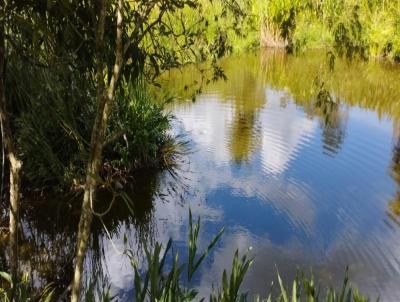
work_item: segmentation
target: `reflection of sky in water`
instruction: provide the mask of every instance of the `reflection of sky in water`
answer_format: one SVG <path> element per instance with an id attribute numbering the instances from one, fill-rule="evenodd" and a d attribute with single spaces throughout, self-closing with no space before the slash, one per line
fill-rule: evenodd
<path id="1" fill-rule="evenodd" d="M 265 93 L 265 105 L 258 108 L 254 122 L 260 130 L 251 133 L 257 143 L 247 151 L 249 160 L 244 165 L 233 161 L 229 143 L 234 139 L 231 128 L 234 121 L 237 108 L 228 100 L 221 101 L 217 93 L 200 95 L 195 103 L 178 104 L 172 109 L 178 120 L 176 130 L 188 134 L 195 152 L 190 155 L 190 186 L 196 189 L 195 197 L 189 202 L 195 216 L 201 215 L 203 221 L 201 243 L 203 247 L 222 226 L 226 226 L 226 231 L 222 239 L 195 281 L 200 287 L 203 294 L 209 293 L 210 284 L 219 282 L 222 270 L 229 267 L 234 250 L 238 248 L 243 251 L 252 246 L 256 261 L 244 282 L 244 288 L 254 292 L 265 293 L 275 275 L 275 263 L 284 278 L 293 277 L 297 266 L 309 270 L 311 265 L 316 276 L 327 282 L 337 285 L 341 282 L 346 265 L 350 265 L 351 280 L 360 286 L 363 291 L 375 296 L 380 293 L 383 300 L 391 301 L 400 295 L 400 264 L 399 229 L 386 217 L 387 204 L 396 189 L 388 171 L 392 155 L 392 122 L 384 119 L 378 120 L 375 113 L 356 108 L 341 108 L 348 114 L 346 123 L 345 138 L 335 152 L 327 154 L 322 138 L 323 134 L 318 117 L 311 118 L 289 99 L 282 107 L 282 98 L 288 98 L 286 93 L 266 87 Z M 187 237 L 188 205 L 180 206 L 173 202 L 157 202 L 154 214 L 158 240 L 166 243 L 171 236 L 181 249 Z M 107 266 L 113 287 L 128 292 L 133 288 L 132 270 L 127 263 L 121 263 L 121 258 L 112 251 L 109 243 L 106 249 Z M 115 244 L 123 250 L 122 238 L 114 238 Z M 187 255 L 182 251 L 182 260 Z"/>

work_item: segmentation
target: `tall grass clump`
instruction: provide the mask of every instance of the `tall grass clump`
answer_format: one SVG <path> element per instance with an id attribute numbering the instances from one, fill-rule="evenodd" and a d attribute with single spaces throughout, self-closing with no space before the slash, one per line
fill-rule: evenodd
<path id="1" fill-rule="evenodd" d="M 301 5 L 301 1 L 295 0 L 284 0 L 282 1 L 266 1 L 264 6 L 260 7 L 264 10 L 259 12 L 262 16 L 261 31 L 261 45 L 265 47 L 284 48 L 285 46 L 288 50 L 292 50 L 293 40 L 292 42 L 293 33 L 296 27 L 296 15 L 299 10 Z"/>
<path id="2" fill-rule="evenodd" d="M 142 81 L 138 80 L 134 82 L 124 83 L 124 89 L 119 90 L 116 99 L 116 105 L 110 119 L 109 133 L 115 133 L 109 135 L 111 142 L 110 146 L 105 151 L 105 159 L 115 168 L 123 168 L 129 170 L 145 167 L 158 167 L 167 163 L 166 159 L 172 154 L 165 154 L 169 147 L 174 144 L 174 138 L 168 133 L 171 126 L 172 115 L 164 110 L 167 101 L 160 103 L 154 102 L 146 90 L 145 84 Z"/>

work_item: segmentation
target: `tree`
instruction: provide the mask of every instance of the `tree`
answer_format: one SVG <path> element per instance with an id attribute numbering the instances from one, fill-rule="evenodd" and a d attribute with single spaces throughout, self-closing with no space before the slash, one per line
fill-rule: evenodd
<path id="1" fill-rule="evenodd" d="M 71 301 L 77 302 L 80 296 L 81 278 L 83 267 L 83 263 L 87 247 L 93 215 L 92 203 L 94 198 L 97 182 L 96 178 L 100 169 L 102 152 L 104 145 L 106 127 L 112 104 L 115 98 L 115 90 L 123 63 L 122 59 L 123 53 L 122 45 L 124 0 L 118 0 L 118 6 L 116 10 L 117 16 L 117 32 L 115 50 L 115 61 L 112 75 L 106 87 L 104 81 L 105 77 L 103 56 L 105 21 L 107 9 L 105 1 L 100 1 L 96 35 L 97 65 L 96 77 L 97 79 L 97 110 L 90 143 L 89 158 L 87 164 L 86 181 L 84 187 L 84 193 L 81 216 L 78 228 L 78 236 L 76 262 L 73 282 L 72 286 Z"/>
<path id="2" fill-rule="evenodd" d="M 15 143 L 10 118 L 7 107 L 5 79 L 6 75 L 6 55 L 5 32 L 6 27 L 5 22 L 5 18 L 6 4 L 4 0 L 0 0 L 0 5 L 0 118 L 2 137 L 2 142 L 6 156 L 9 162 L 9 173 L 10 177 L 9 190 L 10 209 L 9 214 L 9 227 L 10 233 L 9 246 L 11 274 L 14 281 L 18 278 L 18 222 L 19 210 L 20 188 L 20 173 L 22 166 L 22 162 L 19 158 L 16 152 Z"/>

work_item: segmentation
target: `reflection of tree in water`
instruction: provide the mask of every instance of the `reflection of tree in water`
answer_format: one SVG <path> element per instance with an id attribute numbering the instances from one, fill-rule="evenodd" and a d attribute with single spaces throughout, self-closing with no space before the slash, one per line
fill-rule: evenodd
<path id="1" fill-rule="evenodd" d="M 7 209 L 7 205 L 5 201 L 7 199 L 3 198 L 0 198 L 0 271 L 5 270 L 3 269 L 8 268 L 8 262 L 6 258 L 6 251 L 8 247 L 8 217 L 7 217 L 5 209 Z M 1 280 L 0 282 L 0 287 L 1 285 Z"/>
<path id="2" fill-rule="evenodd" d="M 261 54 L 261 75 L 266 83 L 274 88 L 288 91 L 288 97 L 294 101 L 296 105 L 301 106 L 303 110 L 309 118 L 319 117 L 322 131 L 322 139 L 324 151 L 331 156 L 338 153 L 344 140 L 348 116 L 347 111 L 340 104 L 340 98 L 333 98 L 331 93 L 326 89 L 324 84 L 321 79 L 328 79 L 333 92 L 336 92 L 331 83 L 339 79 L 336 74 L 329 73 L 323 63 L 323 58 L 319 57 L 310 57 L 300 58 L 289 56 L 282 52 L 276 51 L 266 51 Z M 287 105 L 283 101 L 282 106 Z"/>
<path id="3" fill-rule="evenodd" d="M 396 136 L 397 136 L 396 140 L 398 141 L 394 144 L 393 150 L 391 168 L 391 176 L 396 183 L 397 183 L 398 187 L 395 197 L 389 202 L 389 207 L 390 211 L 389 215 L 392 219 L 393 220 L 400 225 L 400 219 L 399 221 L 400 211 L 400 138 L 397 134 Z"/>
<path id="4" fill-rule="evenodd" d="M 346 127 L 345 123 L 341 123 L 343 117 L 339 111 L 336 111 L 331 117 L 332 119 L 330 123 L 322 123 L 323 131 L 322 135 L 323 137 L 323 148 L 330 154 L 334 153 L 334 154 L 338 153 L 344 140 Z M 346 114 L 343 118 L 347 118 Z"/>
<path id="5" fill-rule="evenodd" d="M 232 160 L 238 164 L 249 159 L 251 153 L 259 143 L 257 140 L 259 137 L 260 127 L 257 127 L 257 115 L 259 110 L 264 106 L 266 101 L 265 94 L 264 85 L 258 76 L 254 74 L 255 58 L 237 58 L 237 62 L 232 62 L 224 68 L 229 81 L 222 83 L 215 83 L 219 85 L 218 90 L 222 95 L 224 102 L 230 102 L 234 113 L 232 121 L 230 125 L 230 132 L 228 146 L 231 153 Z"/>
<path id="6" fill-rule="evenodd" d="M 232 155 L 232 159 L 238 164 L 244 161 L 248 161 L 251 152 L 254 148 L 257 143 L 255 142 L 257 131 L 260 128 L 255 127 L 256 121 L 256 112 L 250 112 L 248 113 L 244 112 L 237 112 L 231 126 L 231 135 L 229 147 Z"/>
<path id="7" fill-rule="evenodd" d="M 260 127 L 257 127 L 257 113 L 264 105 L 266 101 L 265 94 L 265 84 L 260 74 L 259 57 L 253 53 L 247 56 L 231 57 L 228 59 L 223 59 L 220 63 L 224 72 L 227 77 L 227 81 L 220 80 L 215 82 L 212 81 L 203 87 L 202 91 L 206 93 L 218 93 L 218 97 L 224 105 L 229 106 L 232 112 L 232 120 L 229 126 L 229 131 L 227 141 L 227 148 L 230 153 L 232 160 L 238 164 L 249 159 L 252 152 L 258 144 L 259 134 Z M 198 83 L 202 82 L 199 70 L 193 66 L 190 66 L 178 72 L 171 71 L 168 79 L 160 78 L 164 80 L 164 90 L 169 92 L 174 95 L 178 95 L 183 100 L 189 100 L 194 93 L 198 95 L 198 91 L 194 90 L 191 83 Z M 186 106 L 191 106 L 193 102 L 182 102 L 178 106 L 182 108 Z"/>
<path id="8" fill-rule="evenodd" d="M 398 99 L 398 84 L 400 80 L 400 74 L 398 71 L 398 66 L 372 60 L 367 63 L 361 64 L 354 62 L 350 65 L 348 61 L 337 58 L 335 61 L 335 68 L 331 72 L 325 51 L 310 52 L 296 56 L 290 56 L 281 51 L 271 50 L 262 50 L 261 55 L 261 70 L 264 72 L 259 76 L 264 78 L 265 83 L 276 89 L 286 89 L 298 104 L 307 107 L 307 102 L 318 94 L 320 86 L 314 85 L 316 75 L 324 79 L 326 85 L 331 93 L 343 100 L 348 105 L 355 106 L 376 111 L 379 116 L 386 114 L 394 118 L 400 118 L 400 109 L 398 102 L 392 101 Z"/>
<path id="9" fill-rule="evenodd" d="M 57 288 L 60 293 L 66 289 L 72 279 L 76 242 L 76 232 L 79 219 L 79 212 L 80 196 L 66 197 L 61 198 L 57 196 L 43 200 L 40 196 L 27 196 L 24 200 L 20 218 L 21 230 L 19 249 L 19 263 L 21 271 L 29 273 L 32 286 L 39 288 L 51 283 Z M 135 246 L 140 250 L 140 243 L 144 241 L 148 244 L 154 242 L 156 228 L 154 220 L 154 201 L 160 190 L 165 184 L 163 178 L 168 178 L 168 173 L 150 172 L 141 172 L 134 176 L 132 184 L 123 190 L 132 200 L 131 206 L 135 214 L 132 215 L 123 199 L 117 197 L 109 213 L 103 217 L 102 223 L 98 218 L 94 220 L 90 240 L 90 247 L 86 258 L 87 276 L 88 280 L 95 275 L 97 280 L 107 280 L 104 271 L 106 244 L 110 241 L 105 229 L 106 228 L 112 238 L 120 238 L 125 235 L 121 233 L 122 229 L 129 235 L 130 245 Z M 108 207 L 113 194 L 108 191 L 100 190 L 98 197 L 96 211 L 100 212 Z M 6 240 L 0 240 L 0 264 L 7 263 L 7 245 Z M 2 271 L 8 267 L 2 265 Z"/>
<path id="10" fill-rule="evenodd" d="M 22 272 L 27 273 L 33 287 L 41 288 L 43 285 L 52 283 L 60 292 L 68 285 L 72 278 L 73 267 L 72 264 L 76 241 L 75 231 L 77 224 L 77 216 L 72 213 L 69 209 L 69 204 L 62 202 L 57 202 L 51 198 L 45 201 L 34 195 L 24 198 L 21 210 L 18 255 L 19 265 Z M 0 253 L 1 261 L 8 262 L 3 260 L 8 258 L 8 254 L 7 243 L 3 241 L 0 245 L 4 244 L 4 249 L 2 255 Z M 3 266 L 1 270 L 7 270 L 7 266 Z"/>
<path id="11" fill-rule="evenodd" d="M 320 124 L 323 131 L 322 133 L 323 147 L 327 154 L 331 154 L 330 155 L 338 153 L 344 140 L 348 116 L 347 111 L 341 109 L 340 102 L 339 98 L 334 99 L 329 92 L 322 86 L 318 94 L 317 99 L 315 103 L 315 107 L 317 110 L 317 114 L 321 116 Z"/>

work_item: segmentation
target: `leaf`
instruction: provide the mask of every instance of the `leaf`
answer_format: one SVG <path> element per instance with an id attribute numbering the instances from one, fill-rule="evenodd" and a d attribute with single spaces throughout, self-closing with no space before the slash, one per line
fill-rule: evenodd
<path id="1" fill-rule="evenodd" d="M 286 290 L 284 286 L 281 278 L 279 272 L 278 273 L 278 279 L 281 291 L 281 292 L 284 302 L 289 302 Z"/>
<path id="2" fill-rule="evenodd" d="M 5 280 L 10 284 L 12 284 L 12 279 L 11 275 L 5 272 L 0 272 L 0 277 L 1 277 Z"/>
<path id="3" fill-rule="evenodd" d="M 294 282 L 293 280 L 292 295 L 292 302 L 297 302 L 297 284 L 296 279 Z"/>

